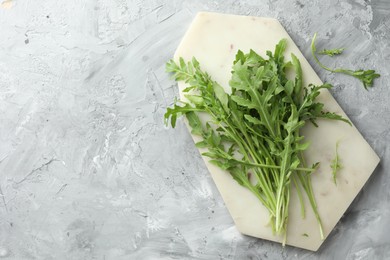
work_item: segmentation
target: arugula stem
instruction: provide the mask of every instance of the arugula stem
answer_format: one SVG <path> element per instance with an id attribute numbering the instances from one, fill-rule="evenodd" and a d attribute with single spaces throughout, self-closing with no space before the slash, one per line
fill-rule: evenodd
<path id="1" fill-rule="evenodd" d="M 234 136 L 236 136 L 242 140 L 240 140 L 237 142 L 241 148 L 240 151 L 244 154 L 246 159 L 249 163 L 250 159 L 247 153 L 248 152 L 250 153 L 252 158 L 255 158 L 254 154 L 248 144 L 252 143 L 250 142 L 245 142 L 247 141 L 241 139 L 241 136 L 241 135 L 238 134 Z M 270 199 L 272 204 L 275 205 L 275 201 L 273 192 L 270 190 L 269 185 L 265 185 L 264 175 L 262 174 L 255 174 L 256 178 L 257 178 L 258 182 L 260 182 L 264 192 L 266 193 L 268 198 Z M 226 119 L 225 122 L 230 129 L 234 129 Z M 239 118 L 235 118 L 235 114 L 233 112 L 233 119 L 234 117 L 238 122 Z M 246 148 L 242 147 L 246 145 Z M 245 133 L 244 131 L 241 132 Z M 265 164 L 260 164 L 263 165 Z M 268 167 L 271 168 L 273 167 Z"/>
<path id="2" fill-rule="evenodd" d="M 335 156 L 333 160 L 332 161 L 331 166 L 333 178 L 334 184 L 337 185 L 337 174 L 340 169 L 341 169 L 341 165 L 339 155 L 338 153 L 339 141 L 336 142 L 335 152 Z"/>
<path id="3" fill-rule="evenodd" d="M 301 187 L 300 188 L 299 184 L 296 179 L 296 178 L 295 174 L 294 177 L 292 179 L 297 191 L 298 198 L 300 202 L 301 210 L 301 214 L 302 218 L 305 218 L 305 208 L 302 194 Z"/>
<path id="4" fill-rule="evenodd" d="M 277 190 L 277 194 L 276 215 L 275 226 L 276 232 L 280 232 L 281 231 L 283 227 L 282 226 L 284 221 L 282 211 L 283 206 L 284 206 L 282 197 L 284 189 L 286 188 L 285 182 L 285 178 L 286 178 L 289 161 L 289 150 L 291 149 L 290 145 L 288 144 L 285 148 L 284 154 L 285 154 L 282 160 L 281 168 L 280 173 L 281 177 L 278 186 Z M 289 137 L 288 135 L 288 143 L 289 143 L 291 138 L 291 133 Z"/>
<path id="5" fill-rule="evenodd" d="M 315 33 L 312 39 L 311 48 L 311 52 L 313 57 L 318 65 L 324 69 L 331 72 L 338 72 L 342 73 L 343 70 L 341 69 L 332 69 L 322 64 L 319 60 L 316 54 L 315 42 L 316 40 L 317 33 Z"/>
<path id="6" fill-rule="evenodd" d="M 281 168 L 281 166 L 273 165 L 263 164 L 248 162 L 241 161 L 243 160 L 231 159 L 241 164 L 243 164 L 249 166 L 259 167 L 261 168 L 276 169 L 280 170 Z M 315 171 L 315 169 L 310 168 L 298 167 L 291 170 L 293 170 L 311 173 Z"/>
<path id="7" fill-rule="evenodd" d="M 302 178 L 304 177 L 300 174 L 299 173 L 298 177 L 304 189 L 308 196 L 309 200 L 317 221 L 319 225 L 320 235 L 321 239 L 324 239 L 324 234 L 322 222 L 319 214 L 317 205 L 313 191 L 312 187 L 311 178 Z M 300 155 L 302 163 L 302 165 L 306 166 L 306 163 L 303 155 L 301 151 Z"/>

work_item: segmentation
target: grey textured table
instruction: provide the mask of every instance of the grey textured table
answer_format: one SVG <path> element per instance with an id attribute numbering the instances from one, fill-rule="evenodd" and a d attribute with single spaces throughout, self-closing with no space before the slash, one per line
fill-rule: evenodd
<path id="1" fill-rule="evenodd" d="M 95 1 L 9 1 L 0 0 L 0 86 L 0 257 L 12 259 L 386 259 L 390 259 L 390 153 L 390 90 L 390 4 L 389 0 L 355 1 L 242 1 L 99 0 Z M 183 34 L 197 11 L 211 11 L 278 18 L 312 64 L 309 46 L 313 32 L 319 32 L 318 46 L 347 46 L 344 58 L 323 60 L 328 64 L 356 68 L 360 66 L 377 69 L 382 76 L 368 92 L 357 81 L 345 76 L 328 73 L 314 66 L 321 78 L 335 84 L 332 93 L 382 160 L 367 184 L 317 253 L 289 247 L 282 249 L 279 244 L 244 236 L 238 233 L 183 123 L 174 130 L 165 127 L 161 118 L 177 93 L 175 85 L 164 72 L 164 63 L 171 57 Z"/>

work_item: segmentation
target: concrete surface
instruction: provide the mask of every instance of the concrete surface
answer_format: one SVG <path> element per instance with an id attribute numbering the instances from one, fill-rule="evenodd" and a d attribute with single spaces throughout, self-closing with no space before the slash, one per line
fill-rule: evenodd
<path id="1" fill-rule="evenodd" d="M 390 101 L 389 80 L 390 42 L 390 2 L 386 0 L 358 1 L 247 1 L 112 0 L 58 1 L 0 0 L 0 258 L 12 259 L 390 259 L 390 172 Z M 309 47 L 312 34 L 318 31 L 318 48 L 342 46 L 347 48 L 344 56 L 336 59 L 322 58 L 326 64 L 349 67 L 375 68 L 382 76 L 367 93 L 355 79 L 340 75 L 331 74 L 314 66 L 321 78 L 334 84 L 333 94 L 367 140 L 383 160 L 363 190 L 317 253 L 289 247 L 282 249 L 279 244 L 244 236 L 238 233 L 184 125 L 180 122 L 176 130 L 165 127 L 161 117 L 177 93 L 175 85 L 164 72 L 164 63 L 171 57 L 183 34 L 197 11 L 211 11 L 278 18 L 313 65 Z"/>

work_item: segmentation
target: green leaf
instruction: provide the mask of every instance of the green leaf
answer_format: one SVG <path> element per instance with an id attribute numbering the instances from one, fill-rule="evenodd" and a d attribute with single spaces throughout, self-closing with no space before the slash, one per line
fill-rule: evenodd
<path id="1" fill-rule="evenodd" d="M 173 108 L 167 108 L 167 110 L 165 114 L 164 115 L 165 124 L 168 124 L 169 118 L 171 121 L 171 126 L 174 128 L 176 124 L 176 120 L 178 116 L 184 115 L 188 113 L 196 111 L 200 111 L 199 109 L 192 107 L 187 103 L 182 102 L 186 105 L 182 106 L 179 106 L 175 104 Z"/>
<path id="2" fill-rule="evenodd" d="M 208 146 L 207 142 L 203 141 L 198 141 L 200 142 L 195 143 L 195 146 L 198 148 L 207 148 Z"/>
<path id="3" fill-rule="evenodd" d="M 294 90 L 295 85 L 294 85 L 293 81 L 290 80 L 289 79 L 285 85 L 285 89 L 288 95 L 291 96 Z"/>
<path id="4" fill-rule="evenodd" d="M 228 96 L 225 92 L 223 88 L 219 84 L 215 83 L 214 86 L 214 91 L 217 98 L 221 103 L 223 108 L 226 110 L 228 110 Z"/>
<path id="5" fill-rule="evenodd" d="M 233 100 L 237 105 L 249 108 L 254 108 L 254 107 L 253 103 L 249 100 L 239 96 L 231 96 L 231 100 Z"/>
<path id="6" fill-rule="evenodd" d="M 245 171 L 242 171 L 237 168 L 234 168 L 230 170 L 231 175 L 233 178 L 233 179 L 237 181 L 237 183 L 243 186 L 248 188 L 249 184 L 250 186 L 247 174 L 246 175 Z"/>
<path id="7" fill-rule="evenodd" d="M 244 53 L 240 50 L 239 49 L 236 55 L 236 58 L 234 62 L 234 64 L 238 63 L 239 61 L 241 64 L 245 62 L 246 59 Z"/>
<path id="8" fill-rule="evenodd" d="M 216 147 L 220 145 L 221 143 L 221 139 L 222 139 L 220 135 L 218 135 L 213 132 L 213 134 L 211 135 L 214 146 L 216 146 Z"/>
<path id="9" fill-rule="evenodd" d="M 246 59 L 242 59 L 243 63 L 245 61 L 248 65 L 248 66 L 252 67 L 256 65 L 259 65 L 265 62 L 265 60 L 253 50 L 251 49 L 249 53 L 249 54 L 246 55 Z"/>
<path id="10" fill-rule="evenodd" d="M 339 120 L 349 124 L 351 127 L 352 125 L 352 123 L 347 119 L 335 113 L 328 112 L 324 112 L 320 115 L 317 116 L 320 117 L 321 117 L 334 120 Z"/>
<path id="11" fill-rule="evenodd" d="M 297 143 L 297 145 L 295 147 L 296 150 L 303 151 L 307 150 L 310 145 L 310 142 L 306 142 L 304 143 Z"/>
<path id="12" fill-rule="evenodd" d="M 365 89 L 366 89 L 367 91 L 368 87 L 372 87 L 374 79 L 379 78 L 380 76 L 380 74 L 376 73 L 375 70 L 358 70 L 353 72 L 352 76 L 360 80 L 363 84 Z"/>
<path id="13" fill-rule="evenodd" d="M 316 33 L 315 33 L 312 39 L 311 46 L 311 50 L 313 57 L 318 65 L 324 69 L 335 73 L 341 73 L 347 75 L 349 75 L 358 79 L 362 82 L 365 89 L 367 90 L 368 88 L 373 86 L 373 83 L 374 79 L 379 78 L 380 74 L 376 73 L 375 70 L 356 70 L 356 71 L 349 69 L 339 68 L 333 69 L 326 66 L 321 63 L 316 55 L 316 46 L 315 48 Z"/>
<path id="14" fill-rule="evenodd" d="M 233 165 L 227 161 L 214 160 L 216 159 L 212 160 L 209 160 L 209 162 L 217 166 L 223 170 L 228 170 L 234 166 L 235 165 Z"/>
<path id="15" fill-rule="evenodd" d="M 181 56 L 179 59 L 179 65 L 181 68 L 185 68 L 186 66 L 186 64 L 183 58 Z"/>
<path id="16" fill-rule="evenodd" d="M 262 121 L 250 115 L 246 114 L 245 116 L 244 114 L 244 118 L 247 120 L 251 123 L 257 125 L 262 125 L 263 123 Z"/>
<path id="17" fill-rule="evenodd" d="M 302 70 L 300 62 L 297 57 L 293 54 L 291 54 L 292 62 L 296 74 L 295 78 L 294 99 L 296 104 L 298 104 L 301 97 L 302 87 L 303 89 L 302 80 Z"/>
<path id="18" fill-rule="evenodd" d="M 274 94 L 277 95 L 283 91 L 284 91 L 285 88 L 282 86 L 280 85 L 276 87 Z"/>
<path id="19" fill-rule="evenodd" d="M 342 54 L 345 48 L 337 48 L 333 49 L 324 49 L 321 51 L 317 53 L 321 55 L 326 55 L 331 57 Z"/>
<path id="20" fill-rule="evenodd" d="M 189 92 L 197 87 L 193 86 L 189 86 L 191 87 L 187 87 L 182 90 L 182 92 L 187 93 L 185 92 Z"/>
<path id="21" fill-rule="evenodd" d="M 210 152 L 205 152 L 200 155 L 205 156 L 206 156 L 210 158 L 218 159 L 219 157 L 216 153 Z"/>
<path id="22" fill-rule="evenodd" d="M 202 126 L 202 124 L 197 114 L 193 112 L 187 112 L 186 115 L 186 117 L 192 129 L 191 133 L 197 135 L 202 135 L 203 131 Z"/>
<path id="23" fill-rule="evenodd" d="M 204 100 L 203 97 L 197 95 L 193 95 L 187 94 L 183 96 L 188 99 L 187 100 L 191 103 L 197 106 L 202 106 L 204 104 Z"/>
<path id="24" fill-rule="evenodd" d="M 277 45 L 276 45 L 274 54 L 273 56 L 276 61 L 279 61 L 284 58 L 284 52 L 286 48 L 287 44 L 287 40 L 285 39 L 281 39 Z"/>
<path id="25" fill-rule="evenodd" d="M 166 70 L 168 73 L 175 72 L 177 69 L 178 68 L 176 64 L 173 59 L 170 59 L 166 64 Z"/>

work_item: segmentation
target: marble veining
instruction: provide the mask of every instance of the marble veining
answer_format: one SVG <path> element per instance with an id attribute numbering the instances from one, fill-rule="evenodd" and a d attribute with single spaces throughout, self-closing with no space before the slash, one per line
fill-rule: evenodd
<path id="1" fill-rule="evenodd" d="M 390 259 L 390 241 L 387 228 L 390 224 L 389 142 L 390 138 L 389 74 L 390 46 L 390 4 L 386 0 L 356 1 L 253 1 L 160 0 L 36 1 L 0 0 L 0 258 L 10 259 Z M 237 231 L 183 123 L 175 131 L 163 126 L 162 115 L 177 93 L 176 86 L 164 72 L 164 63 L 172 56 L 186 29 L 198 11 L 211 11 L 278 18 L 321 78 L 334 84 L 333 95 L 381 159 L 380 165 L 317 254 L 292 247 L 282 249 L 279 244 L 244 236 Z M 356 87 L 355 80 L 342 75 L 331 74 L 318 68 L 310 56 L 309 45 L 313 32 L 319 33 L 318 46 L 346 46 L 345 58 L 322 59 L 331 66 L 375 68 L 383 75 L 369 92 Z"/>

